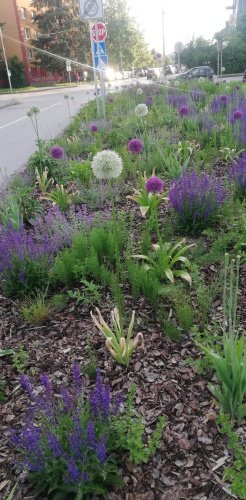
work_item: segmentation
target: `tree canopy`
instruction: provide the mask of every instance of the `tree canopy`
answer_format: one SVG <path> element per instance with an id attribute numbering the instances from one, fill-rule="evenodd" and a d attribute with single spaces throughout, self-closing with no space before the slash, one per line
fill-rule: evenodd
<path id="1" fill-rule="evenodd" d="M 32 42 L 34 46 L 64 57 L 86 63 L 90 62 L 90 43 L 88 23 L 79 19 L 79 8 L 77 0 L 32 0 L 32 6 L 36 8 L 37 13 L 33 19 L 38 28 L 38 38 Z M 64 71 L 65 67 L 65 63 L 47 55 L 37 52 L 36 59 L 44 68 L 52 71 L 56 70 L 60 71 Z"/>
<path id="2" fill-rule="evenodd" d="M 106 0 L 104 6 L 104 11 L 107 27 L 107 49 L 109 57 L 109 64 L 120 69 L 127 69 L 133 66 L 137 67 L 150 66 L 154 65 L 154 59 L 146 42 L 143 34 L 137 25 L 133 17 L 131 17 L 127 3 L 125 0 Z"/>

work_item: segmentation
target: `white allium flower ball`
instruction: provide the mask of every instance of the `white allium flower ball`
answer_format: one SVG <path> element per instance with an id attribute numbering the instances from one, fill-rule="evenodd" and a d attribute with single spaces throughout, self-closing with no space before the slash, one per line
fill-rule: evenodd
<path id="1" fill-rule="evenodd" d="M 136 95 L 142 95 L 143 93 L 142 87 L 141 89 L 140 87 L 138 88 L 136 93 L 138 94 Z"/>
<path id="2" fill-rule="evenodd" d="M 177 80 L 175 80 L 174 85 L 177 87 L 179 87 L 179 81 Z"/>
<path id="3" fill-rule="evenodd" d="M 166 80 L 165 83 L 166 86 L 170 86 L 170 80 Z"/>
<path id="4" fill-rule="evenodd" d="M 141 118 L 142 117 L 146 116 L 148 113 L 148 108 L 146 104 L 138 104 L 135 108 L 135 112 L 136 116 Z"/>
<path id="5" fill-rule="evenodd" d="M 119 177 L 122 171 L 123 166 L 123 162 L 121 157 L 115 152 L 110 150 L 104 150 L 97 153 L 94 157 L 92 161 L 92 169 L 95 176 L 99 179 L 111 179 Z"/>
<path id="6" fill-rule="evenodd" d="M 204 82 L 204 77 L 201 76 L 199 79 L 200 82 Z"/>

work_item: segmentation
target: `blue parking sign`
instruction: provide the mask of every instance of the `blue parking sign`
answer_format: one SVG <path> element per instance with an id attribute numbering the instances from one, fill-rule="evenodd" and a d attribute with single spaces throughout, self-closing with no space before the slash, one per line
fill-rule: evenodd
<path id="1" fill-rule="evenodd" d="M 106 54 L 106 42 L 104 41 L 100 41 L 102 42 L 98 42 L 98 48 L 96 42 L 93 42 L 93 49 L 94 57 L 99 55 L 101 56 L 107 55 Z M 99 51 L 99 54 L 98 53 Z"/>
<path id="2" fill-rule="evenodd" d="M 105 66 L 106 65 L 108 64 L 108 57 L 106 53 L 105 55 L 101 55 L 100 58 L 98 56 L 94 56 L 94 65 L 97 69 L 99 66 L 99 58 Z"/>

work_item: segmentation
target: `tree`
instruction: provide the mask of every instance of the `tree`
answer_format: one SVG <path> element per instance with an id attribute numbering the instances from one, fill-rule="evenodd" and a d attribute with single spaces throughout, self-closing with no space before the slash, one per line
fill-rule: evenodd
<path id="1" fill-rule="evenodd" d="M 216 67 L 216 46 L 210 43 L 212 42 L 205 40 L 202 36 L 197 38 L 193 38 L 185 47 L 181 54 L 181 63 L 189 68 L 197 66 L 206 65 L 210 65 L 215 71 Z"/>
<path id="2" fill-rule="evenodd" d="M 154 59 L 146 42 L 143 34 L 137 25 L 134 19 L 129 15 L 129 9 L 125 0 L 106 0 L 105 3 L 104 10 L 107 26 L 107 50 L 108 52 L 110 65 L 120 69 L 126 69 L 132 66 L 139 67 L 154 65 Z"/>
<path id="3" fill-rule="evenodd" d="M 87 64 L 91 60 L 90 49 L 90 39 L 88 25 L 89 24 L 79 18 L 79 7 L 78 0 L 32 0 L 32 6 L 36 9 L 37 13 L 34 17 L 34 22 L 37 26 L 38 30 L 38 38 L 32 42 L 34 46 L 55 54 Z M 53 57 L 37 52 L 36 57 L 37 64 L 39 64 L 46 69 L 52 71 L 64 71 L 65 67 L 65 63 Z"/>
<path id="4" fill-rule="evenodd" d="M 24 71 L 24 64 L 23 62 L 19 60 L 17 56 L 12 56 L 8 61 L 9 70 L 11 71 L 11 80 L 13 87 L 17 88 L 22 87 L 26 85 L 26 81 Z"/>

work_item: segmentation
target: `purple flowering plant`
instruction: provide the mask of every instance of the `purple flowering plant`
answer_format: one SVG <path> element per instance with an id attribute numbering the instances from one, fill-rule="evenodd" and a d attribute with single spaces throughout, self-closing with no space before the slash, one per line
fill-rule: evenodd
<path id="1" fill-rule="evenodd" d="M 189 233 L 198 233 L 206 228 L 212 223 L 216 216 L 219 209 L 227 198 L 227 191 L 223 186 L 221 181 L 212 176 L 210 176 L 206 173 L 199 174 L 194 170 L 190 172 L 184 172 L 179 178 L 175 180 L 172 187 L 169 192 L 169 199 L 178 216 L 178 220 L 182 228 Z"/>
<path id="2" fill-rule="evenodd" d="M 242 199 L 246 197 L 246 153 L 241 153 L 231 166 L 229 173 L 229 177 L 232 182 L 234 183 L 235 187 L 235 193 L 238 198 Z"/>
<path id="3" fill-rule="evenodd" d="M 27 376 L 22 374 L 20 381 L 23 389 L 27 392 L 32 404 L 21 431 L 12 431 L 10 438 L 12 444 L 18 453 L 18 461 L 21 468 L 29 470 L 31 480 L 35 488 L 35 494 L 44 495 L 52 493 L 52 498 L 75 498 L 88 498 L 94 494 L 107 498 L 107 493 L 112 485 L 123 485 L 119 472 L 120 460 L 123 450 L 130 454 L 130 460 L 137 464 L 148 459 L 155 451 L 160 441 L 165 419 L 160 418 L 148 444 L 144 444 L 142 437 L 144 429 L 140 419 L 133 415 L 133 401 L 136 390 L 134 386 L 129 390 L 126 401 L 126 408 L 123 412 L 123 396 L 120 392 L 114 399 L 109 387 L 104 384 L 100 373 L 98 370 L 95 386 L 85 398 L 84 384 L 79 366 L 76 362 L 72 367 L 72 384 L 61 389 L 59 395 L 54 387 L 52 382 L 47 374 L 41 374 L 38 391 Z"/>
<path id="4" fill-rule="evenodd" d="M 140 186 L 140 190 L 134 190 L 134 194 L 126 197 L 136 202 L 140 207 L 140 211 L 143 217 L 147 216 L 145 215 L 151 216 L 154 212 L 155 214 L 158 207 L 163 200 L 166 200 L 166 195 L 163 191 L 164 187 L 164 182 L 158 177 L 153 174 L 149 179 L 145 176 L 141 178 Z"/>

